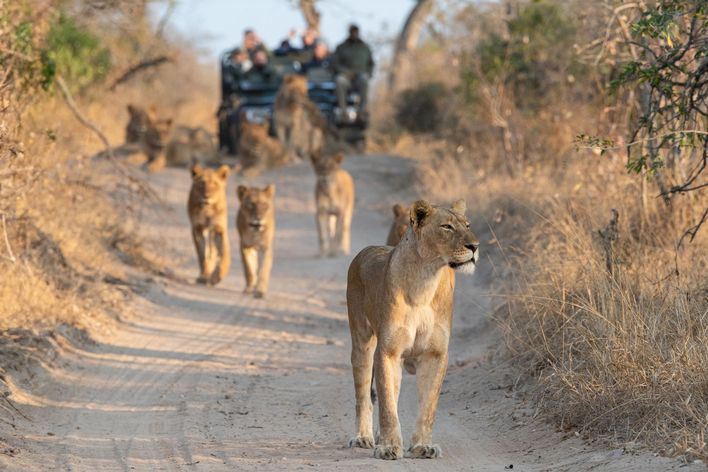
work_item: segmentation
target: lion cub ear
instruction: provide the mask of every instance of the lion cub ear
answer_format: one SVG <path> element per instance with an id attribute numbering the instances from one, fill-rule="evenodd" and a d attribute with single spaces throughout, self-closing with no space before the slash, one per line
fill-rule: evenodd
<path id="1" fill-rule="evenodd" d="M 191 170 L 191 174 L 193 178 L 202 175 L 204 169 L 197 163 L 196 162 L 192 165 Z"/>
<path id="2" fill-rule="evenodd" d="M 222 180 L 226 180 L 228 177 L 230 173 L 230 169 L 227 165 L 223 165 L 218 168 L 217 173 Z"/>
<path id="3" fill-rule="evenodd" d="M 271 183 L 271 184 L 268 185 L 264 190 L 266 194 L 269 198 L 273 198 L 274 197 L 276 188 L 275 185 Z"/>
<path id="4" fill-rule="evenodd" d="M 399 217 L 403 215 L 406 211 L 406 207 L 405 209 L 400 203 L 399 205 L 398 203 L 393 206 L 393 212 L 395 217 Z"/>
<path id="5" fill-rule="evenodd" d="M 343 162 L 344 158 L 344 157 L 343 153 L 339 152 L 334 156 L 333 160 L 338 164 L 340 164 Z"/>
<path id="6" fill-rule="evenodd" d="M 460 199 L 453 203 L 453 204 L 451 208 L 452 211 L 456 213 L 464 215 L 466 211 L 466 204 L 464 199 Z"/>
<path id="7" fill-rule="evenodd" d="M 239 185 L 237 188 L 237 196 L 239 200 L 241 202 L 248 192 L 248 188 L 242 185 Z"/>
<path id="8" fill-rule="evenodd" d="M 421 225 L 430 214 L 432 213 L 433 209 L 432 205 L 428 202 L 424 200 L 417 200 L 412 206 L 410 210 L 410 220 L 412 225 L 417 227 Z"/>

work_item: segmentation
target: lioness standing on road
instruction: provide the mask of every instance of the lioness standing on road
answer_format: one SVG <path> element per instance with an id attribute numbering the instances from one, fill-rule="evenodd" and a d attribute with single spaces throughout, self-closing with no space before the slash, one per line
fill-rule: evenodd
<path id="1" fill-rule="evenodd" d="M 254 293 L 255 298 L 263 298 L 267 292 L 273 260 L 273 239 L 275 228 L 274 204 L 275 185 L 271 184 L 263 189 L 252 187 L 238 186 L 237 195 L 240 202 L 240 207 L 237 215 L 236 224 L 240 239 L 240 246 L 242 262 L 246 280 L 246 286 L 245 293 Z"/>
<path id="2" fill-rule="evenodd" d="M 312 161 L 317 178 L 315 193 L 320 256 L 348 255 L 350 252 L 351 222 L 353 212 L 355 193 L 353 180 L 350 174 L 340 167 L 344 157 L 340 152 L 334 155 L 312 156 Z"/>
<path id="3" fill-rule="evenodd" d="M 307 77 L 297 74 L 289 74 L 284 77 L 283 82 L 278 92 L 274 106 L 274 117 L 276 133 L 286 152 L 291 159 L 296 155 L 302 158 L 318 153 L 322 150 L 327 129 L 327 123 L 317 107 L 308 97 Z"/>
<path id="4" fill-rule="evenodd" d="M 448 365 L 448 344 L 452 326 L 453 296 L 456 270 L 466 273 L 473 272 L 479 256 L 479 242 L 470 229 L 465 215 L 466 205 L 461 199 L 449 209 L 435 206 L 421 200 L 414 203 L 409 213 L 411 226 L 397 246 L 370 246 L 361 251 L 353 260 L 348 271 L 347 303 L 352 345 L 351 359 L 355 386 L 357 432 L 349 447 L 375 448 L 374 456 L 383 459 L 397 459 L 403 457 L 403 445 L 397 407 L 401 378 L 401 360 L 405 361 L 407 369 L 416 372 L 419 408 L 415 431 L 406 455 L 413 458 L 432 458 L 441 456 L 441 448 L 432 442 L 432 428 L 441 387 Z M 373 424 L 373 405 L 369 395 L 374 371 L 379 399 L 379 442 L 374 445 Z"/>
<path id="5" fill-rule="evenodd" d="M 223 165 L 215 170 L 201 167 L 198 163 L 191 167 L 192 183 L 188 201 L 188 212 L 192 228 L 192 233 L 200 268 L 200 275 L 197 279 L 197 283 L 215 285 L 225 277 L 229 269 L 231 257 L 227 230 L 228 226 L 227 211 L 226 186 L 229 173 L 229 166 Z M 215 261 L 217 266 L 213 267 Z"/>

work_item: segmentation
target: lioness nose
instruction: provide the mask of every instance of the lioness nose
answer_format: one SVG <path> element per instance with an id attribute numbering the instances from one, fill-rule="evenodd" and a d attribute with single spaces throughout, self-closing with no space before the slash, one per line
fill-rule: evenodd
<path id="1" fill-rule="evenodd" d="M 476 252 L 479 246 L 479 243 L 473 243 L 465 245 L 465 247 L 473 252 L 473 253 Z"/>

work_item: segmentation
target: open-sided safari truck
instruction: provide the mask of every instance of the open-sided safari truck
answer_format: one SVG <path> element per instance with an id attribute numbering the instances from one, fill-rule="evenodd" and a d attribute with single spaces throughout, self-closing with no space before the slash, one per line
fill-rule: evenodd
<path id="1" fill-rule="evenodd" d="M 233 155 L 238 154 L 239 129 L 241 120 L 260 123 L 270 122 L 270 133 L 275 136 L 273 123 L 274 117 L 274 104 L 283 76 L 289 73 L 302 73 L 302 66 L 309 58 L 307 52 L 271 57 L 270 66 L 276 71 L 276 80 L 265 81 L 243 80 L 237 68 L 231 61 L 232 51 L 227 51 L 221 57 L 221 104 L 218 111 L 219 127 L 219 146 L 222 152 Z M 354 146 L 358 149 L 363 149 L 366 139 L 367 120 L 359 108 L 360 98 L 356 92 L 349 92 L 346 110 L 339 111 L 336 93 L 336 85 L 333 72 L 323 69 L 310 69 L 307 74 L 308 80 L 308 96 L 319 108 L 322 113 L 337 129 L 340 140 Z"/>

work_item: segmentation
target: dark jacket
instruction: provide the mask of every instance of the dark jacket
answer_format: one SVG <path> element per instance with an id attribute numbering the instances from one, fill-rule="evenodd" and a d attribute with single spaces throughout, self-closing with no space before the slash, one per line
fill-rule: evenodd
<path id="1" fill-rule="evenodd" d="M 333 57 L 333 65 L 335 72 L 350 75 L 359 73 L 372 74 L 374 66 L 374 62 L 372 53 L 368 45 L 360 39 L 355 40 L 347 39 L 336 48 Z"/>

